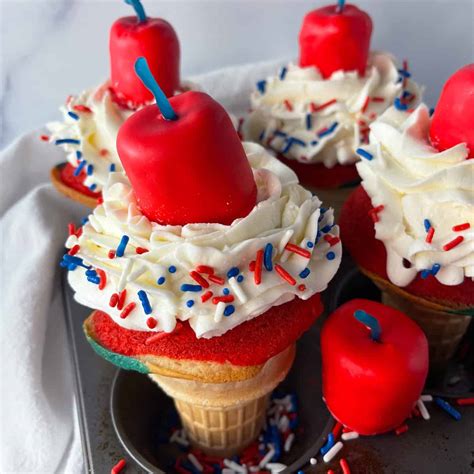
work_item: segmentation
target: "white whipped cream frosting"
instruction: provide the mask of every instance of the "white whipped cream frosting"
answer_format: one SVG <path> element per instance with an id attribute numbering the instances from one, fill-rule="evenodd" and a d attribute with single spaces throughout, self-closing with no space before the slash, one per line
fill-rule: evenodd
<path id="1" fill-rule="evenodd" d="M 143 331 L 172 331 L 178 320 L 187 320 L 198 337 L 208 338 L 221 335 L 240 324 L 260 315 L 272 307 L 290 301 L 296 296 L 305 300 L 325 289 L 339 266 L 342 250 L 338 237 L 339 229 L 334 223 L 332 209 L 324 210 L 319 199 L 299 185 L 295 174 L 257 144 L 245 143 L 244 147 L 253 171 L 258 190 L 257 204 L 246 217 L 237 219 L 230 225 L 214 224 L 192 224 L 181 226 L 160 225 L 149 221 L 138 209 L 133 190 L 124 173 L 112 173 L 103 191 L 103 204 L 97 206 L 84 226 L 80 237 L 70 236 L 65 244 L 69 248 L 79 245 L 80 249 L 76 255 L 88 266 L 105 271 L 107 278 L 106 286 L 101 291 L 97 285 L 88 281 L 85 267 L 79 266 L 67 275 L 79 303 L 108 313 L 116 323 L 125 328 Z M 214 274 L 225 279 L 224 285 L 212 283 L 205 274 L 201 275 L 211 283 L 209 287 L 195 292 L 183 291 L 182 284 L 198 285 L 189 275 L 199 265 L 213 266 Z M 271 263 L 273 270 L 262 269 L 261 284 L 257 285 L 249 265 L 268 244 L 272 244 Z M 137 307 L 124 319 L 120 318 L 121 311 L 108 305 L 111 296 L 124 289 L 128 292 L 125 305 L 135 301 Z M 212 299 L 202 303 L 201 296 L 211 290 L 214 296 L 223 296 L 228 291 L 235 298 L 233 302 L 213 304 Z M 117 248 L 124 234 L 130 238 L 123 257 L 108 258 L 108 252 Z M 152 309 L 151 314 L 146 315 L 137 293 L 141 290 L 145 291 Z M 277 263 L 297 280 L 294 285 L 287 282 L 274 270 Z M 288 243 L 295 244 L 309 252 L 309 258 L 284 249 Z M 146 325 L 149 317 L 156 319 L 158 325 L 151 329 Z M 240 272 L 232 278 L 228 276 L 229 270 L 236 267 Z M 150 252 L 137 254 L 136 247 L 146 248 Z M 234 312 L 226 316 L 223 311 L 232 305 Z"/>
<path id="2" fill-rule="evenodd" d="M 375 224 L 376 238 L 384 243 L 387 253 L 387 274 L 393 283 L 402 287 L 408 285 L 421 270 L 423 278 L 434 277 L 443 285 L 458 285 L 466 278 L 474 278 L 474 160 L 468 160 L 468 149 L 462 143 L 440 153 L 431 146 L 429 138 L 430 116 L 426 105 L 421 105 L 412 113 L 402 112 L 393 108 L 388 109 L 378 120 L 371 125 L 370 146 L 364 147 L 374 158 L 363 159 L 356 165 L 362 180 L 362 185 L 370 197 L 374 207 L 383 206 Z M 448 251 L 442 247 L 459 238 L 463 240 Z M 470 228 L 456 231 L 456 225 L 469 224 Z M 435 230 L 430 244 L 428 234 L 430 225 Z M 403 266 L 403 258 L 411 262 L 411 269 Z"/>
<path id="3" fill-rule="evenodd" d="M 65 104 L 60 109 L 63 115 L 63 121 L 48 123 L 47 127 L 51 133 L 49 141 L 63 147 L 68 161 L 74 168 L 81 166 L 87 173 L 83 184 L 95 192 L 100 192 L 106 183 L 110 172 L 123 170 L 116 148 L 116 140 L 119 128 L 128 117 L 136 111 L 122 106 L 113 100 L 112 94 L 109 88 L 109 83 L 105 82 L 96 88 L 85 91 L 76 96 L 69 96 Z M 188 81 L 183 81 L 182 90 L 200 90 L 197 85 Z M 74 141 L 62 143 L 65 138 Z M 83 111 L 84 105 L 90 111 Z"/>
<path id="4" fill-rule="evenodd" d="M 367 143 L 369 124 L 405 93 L 404 106 L 412 108 L 421 100 L 422 89 L 408 77 L 404 78 L 399 71 L 393 57 L 389 54 L 374 52 L 370 57 L 365 76 L 361 77 L 356 71 L 350 72 L 338 71 L 333 73 L 330 78 L 324 80 L 316 67 L 302 68 L 291 63 L 277 75 L 260 82 L 260 86 L 251 95 L 251 113 L 242 127 L 245 139 L 259 142 L 290 159 L 305 163 L 322 163 L 329 169 L 339 163 L 343 165 L 354 163 L 358 160 L 355 150 L 362 144 Z"/>

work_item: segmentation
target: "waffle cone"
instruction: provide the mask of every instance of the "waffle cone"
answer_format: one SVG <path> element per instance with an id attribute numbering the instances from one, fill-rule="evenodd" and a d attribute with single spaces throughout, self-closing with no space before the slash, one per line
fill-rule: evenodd
<path id="1" fill-rule="evenodd" d="M 442 369 L 453 356 L 463 336 L 467 330 L 472 317 L 448 312 L 448 308 L 444 311 L 422 303 L 419 298 L 411 298 L 406 294 L 402 294 L 392 290 L 387 286 L 382 289 L 382 302 L 387 305 L 399 310 L 406 314 L 418 324 L 424 332 L 427 338 L 429 346 L 430 369 L 435 370 Z"/>
<path id="2" fill-rule="evenodd" d="M 286 376 L 294 360 L 295 346 L 293 345 L 286 350 L 269 360 L 257 375 L 245 381 L 221 383 L 207 383 L 153 374 L 149 376 L 173 399 L 183 425 L 193 445 L 208 454 L 220 456 L 230 456 L 239 452 L 256 439 L 263 425 L 270 395 L 273 390 Z"/>
<path id="3" fill-rule="evenodd" d="M 345 202 L 354 189 L 354 187 L 352 186 L 337 188 L 321 188 L 310 186 L 304 186 L 319 198 L 325 207 L 332 207 L 334 211 L 334 215 L 335 221 L 338 221 L 342 207 Z"/>

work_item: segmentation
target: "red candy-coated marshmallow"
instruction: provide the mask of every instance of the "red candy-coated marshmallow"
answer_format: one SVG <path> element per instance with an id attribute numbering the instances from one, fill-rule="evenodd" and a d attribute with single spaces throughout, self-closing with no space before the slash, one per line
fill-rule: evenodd
<path id="1" fill-rule="evenodd" d="M 401 425 L 410 414 L 423 389 L 428 370 L 428 345 L 424 332 L 408 317 L 399 311 L 376 302 L 362 299 L 357 299 L 345 303 L 330 316 L 323 327 L 321 335 L 323 394 L 328 408 L 335 418 L 350 429 L 364 435 L 371 435 L 389 431 Z M 377 326 L 369 329 L 367 325 L 356 318 L 355 313 L 360 310 L 364 313 L 372 316 L 381 333 L 377 342 Z"/>
<path id="2" fill-rule="evenodd" d="M 190 223 L 215 223 L 230 224 L 234 219 L 246 216 L 256 204 L 256 187 L 252 172 L 243 147 L 228 115 L 222 106 L 205 93 L 190 91 L 171 98 L 169 102 L 177 115 L 177 120 L 166 120 L 156 105 L 147 106 L 129 117 L 121 127 L 117 140 L 117 147 L 120 158 L 133 187 L 141 210 L 149 219 L 163 224 L 182 225 Z"/>
<path id="3" fill-rule="evenodd" d="M 344 6 L 332 5 L 313 10 L 305 16 L 299 36 L 300 52 L 300 67 L 315 66 L 319 69 L 324 78 L 330 77 L 332 73 L 339 70 L 348 71 L 358 71 L 359 75 L 364 75 L 368 59 L 372 29 L 372 22 L 369 15 L 355 6 L 348 4 Z"/>
<path id="4" fill-rule="evenodd" d="M 438 150 L 442 151 L 452 147 L 461 143 L 465 143 L 469 149 L 469 157 L 474 159 L 474 63 L 462 68 L 452 75 L 448 80 L 444 86 L 433 116 L 430 129 L 430 135 L 432 143 Z"/>
<path id="5" fill-rule="evenodd" d="M 172 26 L 165 19 L 155 18 L 146 18 L 144 22 L 135 16 L 119 18 L 115 21 L 110 31 L 109 47 L 110 51 L 111 85 L 115 94 L 120 101 L 133 104 L 135 106 L 151 101 L 153 97 L 152 93 L 144 86 L 133 70 L 136 58 L 141 56 L 146 58 L 152 72 L 166 95 L 171 96 L 179 89 L 180 81 L 180 48 L 178 38 Z"/>

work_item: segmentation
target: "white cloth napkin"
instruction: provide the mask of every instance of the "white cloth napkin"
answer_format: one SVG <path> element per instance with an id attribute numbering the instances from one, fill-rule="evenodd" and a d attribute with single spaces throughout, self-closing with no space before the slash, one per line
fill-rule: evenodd
<path id="1" fill-rule="evenodd" d="M 70 474 L 83 471 L 82 451 L 74 401 L 69 353 L 65 331 L 64 316 L 60 293 L 58 264 L 67 235 L 67 222 L 76 222 L 87 213 L 86 209 L 57 193 L 49 182 L 49 170 L 55 164 L 65 159 L 62 151 L 39 141 L 40 130 L 21 137 L 0 153 L 0 319 L 0 344 L 1 358 L 0 381 L 0 473 L 38 472 Z M 235 115 L 241 116 L 248 107 L 250 92 L 256 81 L 278 71 L 284 60 L 228 68 L 191 78 Z"/>

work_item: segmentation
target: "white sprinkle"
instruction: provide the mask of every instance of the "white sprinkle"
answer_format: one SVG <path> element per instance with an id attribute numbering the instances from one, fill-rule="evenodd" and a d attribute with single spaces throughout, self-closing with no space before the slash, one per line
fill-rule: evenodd
<path id="1" fill-rule="evenodd" d="M 247 473 L 247 470 L 245 466 L 242 466 L 233 461 L 228 459 L 224 459 L 224 464 L 229 468 L 239 473 Z"/>
<path id="2" fill-rule="evenodd" d="M 285 452 L 289 452 L 291 449 L 292 445 L 294 441 L 295 435 L 294 433 L 290 433 L 287 438 L 284 445 L 284 450 Z"/>
<path id="3" fill-rule="evenodd" d="M 189 442 L 185 439 L 184 431 L 182 430 L 178 430 L 174 432 L 170 438 L 170 442 L 175 442 L 183 446 L 189 446 Z"/>
<path id="4" fill-rule="evenodd" d="M 195 454 L 189 453 L 188 456 L 189 461 L 190 461 L 197 470 L 201 472 L 203 471 L 203 467 L 194 455 Z"/>
<path id="5" fill-rule="evenodd" d="M 324 462 L 327 463 L 331 461 L 343 447 L 343 443 L 339 440 L 323 457 Z"/>
<path id="6" fill-rule="evenodd" d="M 259 464 L 259 467 L 265 467 L 268 462 L 272 459 L 275 453 L 273 446 L 269 445 L 269 450 L 265 456 L 262 459 Z"/>
<path id="7" fill-rule="evenodd" d="M 146 266 L 141 266 L 133 272 L 127 277 L 127 281 L 129 282 L 132 281 L 132 282 L 139 278 L 146 270 L 147 269 Z"/>
<path id="8" fill-rule="evenodd" d="M 222 474 L 235 474 L 235 471 L 233 469 L 225 468 L 223 469 L 222 470 Z"/>
<path id="9" fill-rule="evenodd" d="M 311 459 L 310 457 L 310 464 L 312 465 L 316 465 L 317 463 L 317 459 L 312 457 Z"/>
<path id="10" fill-rule="evenodd" d="M 216 322 L 217 323 L 221 321 L 223 316 L 226 305 L 225 303 L 221 301 L 217 304 L 214 316 L 214 322 Z"/>
<path id="11" fill-rule="evenodd" d="M 426 394 L 422 395 L 421 394 L 420 400 L 424 402 L 432 402 L 433 400 L 433 399 L 432 395 Z"/>
<path id="12" fill-rule="evenodd" d="M 241 286 L 237 281 L 235 277 L 231 277 L 228 281 L 229 285 L 241 303 L 243 304 L 247 302 L 247 297 L 243 290 Z"/>
<path id="13" fill-rule="evenodd" d="M 260 471 L 260 468 L 257 466 L 251 466 L 250 468 L 249 466 L 249 471 L 252 472 L 256 472 Z"/>
<path id="14" fill-rule="evenodd" d="M 351 432 L 347 432 L 342 434 L 341 437 L 344 441 L 356 439 L 360 436 L 359 435 L 357 432 L 353 431 Z"/>
<path id="15" fill-rule="evenodd" d="M 423 401 L 421 400 L 422 399 L 418 400 L 416 404 L 419 410 L 421 415 L 424 420 L 428 420 L 430 419 L 430 415 Z"/>
<path id="16" fill-rule="evenodd" d="M 131 259 L 126 259 L 126 262 L 119 280 L 117 287 L 117 291 L 120 292 L 125 288 L 126 281 L 129 274 L 132 268 L 133 262 Z"/>
<path id="17" fill-rule="evenodd" d="M 281 417 L 278 422 L 278 427 L 281 432 L 285 432 L 288 430 L 290 422 L 288 417 L 285 415 Z"/>
<path id="18" fill-rule="evenodd" d="M 278 473 L 282 471 L 288 467 L 284 464 L 280 463 L 267 463 L 266 468 L 267 469 L 268 469 L 273 473 Z"/>

